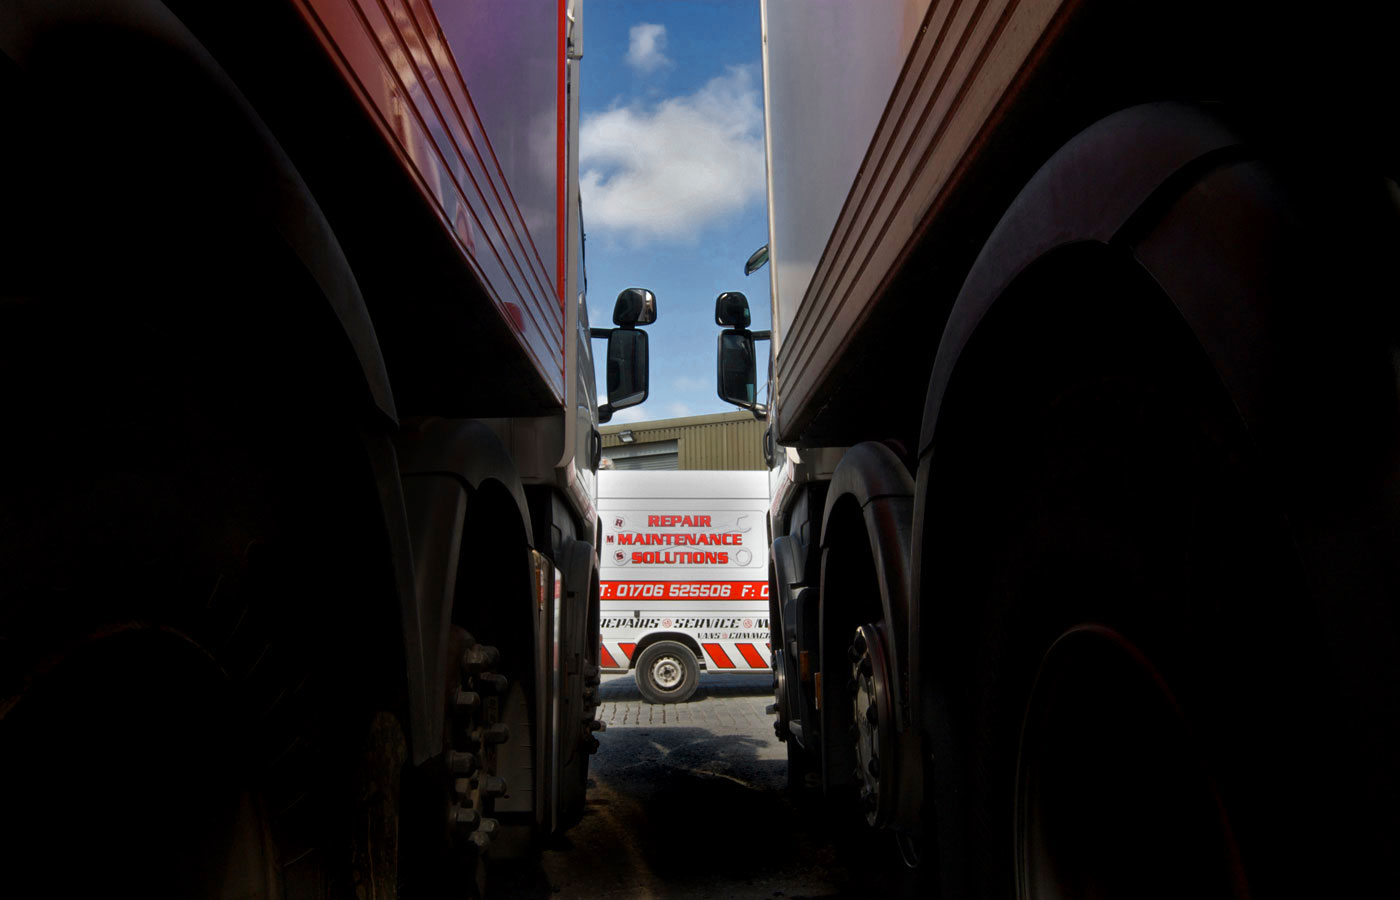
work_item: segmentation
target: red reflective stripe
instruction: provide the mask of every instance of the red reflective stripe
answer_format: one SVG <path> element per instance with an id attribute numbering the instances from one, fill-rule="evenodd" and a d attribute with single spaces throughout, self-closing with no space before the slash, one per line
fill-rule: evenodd
<path id="1" fill-rule="evenodd" d="M 716 643 L 705 643 L 702 646 L 714 664 L 718 668 L 730 669 L 735 668 L 734 663 L 726 653 L 720 644 Z"/>
<path id="2" fill-rule="evenodd" d="M 601 667 L 606 668 L 621 668 L 614 659 L 608 650 L 605 645 L 600 644 L 600 655 Z"/>
<path id="3" fill-rule="evenodd" d="M 749 643 L 741 643 L 736 645 L 744 658 L 751 668 L 769 668 L 769 663 L 763 659 L 761 655 L 753 644 Z"/>
<path id="4" fill-rule="evenodd" d="M 626 656 L 629 661 L 632 659 L 633 653 L 637 643 L 619 643 L 619 647 Z"/>

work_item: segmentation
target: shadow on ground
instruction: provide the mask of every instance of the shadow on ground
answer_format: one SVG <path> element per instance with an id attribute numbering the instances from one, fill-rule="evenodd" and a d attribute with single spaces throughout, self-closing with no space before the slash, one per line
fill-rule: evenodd
<path id="1" fill-rule="evenodd" d="M 717 674 L 705 672 L 701 674 L 695 694 L 686 702 L 695 703 L 710 699 L 738 697 L 763 698 L 765 703 L 771 702 L 772 690 L 772 675 L 766 672 L 751 674 Z M 600 699 L 604 702 L 644 702 L 631 674 L 605 676 L 600 687 Z"/>
<path id="2" fill-rule="evenodd" d="M 767 733 L 750 734 L 675 725 L 652 727 L 641 725 L 609 730 L 603 750 L 594 758 L 586 811 L 581 822 L 543 850 L 538 865 L 518 868 L 492 882 L 492 896 L 581 900 L 585 898 L 809 898 L 917 896 L 916 888 L 889 835 L 875 835 L 848 809 L 834 812 L 814 795 L 786 791 L 786 750 Z M 715 678 L 711 691 L 753 690 Z M 612 681 L 611 691 L 625 692 L 632 682 Z"/>

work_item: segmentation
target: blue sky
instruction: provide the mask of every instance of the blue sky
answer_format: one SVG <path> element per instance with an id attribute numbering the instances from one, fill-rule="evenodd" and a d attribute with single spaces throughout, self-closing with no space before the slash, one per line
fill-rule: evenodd
<path id="1" fill-rule="evenodd" d="M 580 167 L 586 236 L 590 315 L 595 326 L 609 327 L 614 299 L 621 288 L 647 287 L 657 295 L 658 321 L 650 327 L 651 395 L 644 405 L 616 413 L 612 422 L 632 422 L 735 410 L 716 397 L 714 299 L 723 290 L 741 290 L 749 297 L 756 330 L 769 327 L 768 270 L 744 277 L 743 264 L 751 252 L 767 242 L 763 155 L 761 41 L 758 0 L 649 0 L 586 0 L 584 7 L 584 57 L 582 64 Z M 604 391 L 604 375 L 598 366 L 599 387 Z"/>

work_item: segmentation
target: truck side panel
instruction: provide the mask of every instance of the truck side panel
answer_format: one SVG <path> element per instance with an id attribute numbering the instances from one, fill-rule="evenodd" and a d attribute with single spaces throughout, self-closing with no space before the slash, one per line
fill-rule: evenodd
<path id="1" fill-rule="evenodd" d="M 881 92 L 873 79 L 868 94 L 845 97 L 854 108 L 809 110 L 805 118 L 787 119 L 776 112 L 779 97 L 773 96 L 768 136 L 775 158 L 802 159 L 801 183 L 851 186 L 828 237 L 826 217 L 815 219 L 813 233 L 784 240 L 783 221 L 795 221 L 800 191 L 773 190 L 775 285 L 784 331 L 777 364 L 777 438 L 792 444 L 825 403 L 833 367 L 869 319 L 888 276 L 911 247 L 970 157 L 977 152 L 1014 82 L 1033 59 L 1035 49 L 1063 4 L 1058 0 L 998 1 L 984 4 L 942 3 L 931 5 L 914 38 L 892 95 Z M 875 109 L 884 110 L 857 172 L 852 174 L 846 153 L 827 159 L 831 169 L 812 171 L 805 148 L 813 145 L 812 134 L 830 133 L 823 122 L 832 116 L 853 122 L 867 120 Z M 804 51 L 801 45 L 786 47 L 769 10 L 768 66 L 772 78 L 779 62 Z M 843 72 L 875 47 L 840 43 L 823 62 L 830 71 Z M 798 252 L 795 270 L 784 269 L 783 253 Z M 804 153 L 779 155 L 792 146 L 803 146 Z M 803 289 L 802 272 L 815 269 Z M 821 259 L 807 256 L 814 246 Z M 896 46 L 887 41 L 883 53 Z"/>
<path id="2" fill-rule="evenodd" d="M 300 8 L 376 120 L 376 124 L 419 187 L 554 397 L 563 400 L 563 216 L 562 119 L 565 99 L 562 84 L 562 11 L 554 0 L 536 0 L 527 10 L 516 5 L 486 12 L 455 13 L 441 23 L 429 4 L 420 1 L 379 4 L 358 0 L 304 0 Z M 528 74 L 504 84 L 486 78 L 492 64 L 465 51 L 465 38 L 474 28 L 498 33 L 502 50 L 529 43 L 540 57 L 507 69 Z M 525 127 L 505 128 L 502 108 L 533 110 Z M 490 135 L 479 108 L 494 116 L 496 124 Z M 473 62 L 459 68 L 459 57 Z"/>
<path id="3" fill-rule="evenodd" d="M 766 0 L 764 8 L 769 150 L 775 160 L 802 160 L 800 165 L 773 165 L 769 170 L 770 191 L 784 202 L 774 206 L 771 218 L 772 275 L 776 312 L 774 325 L 781 335 L 789 329 L 867 151 L 870 139 L 900 72 L 902 62 L 919 31 L 929 0 L 903 0 L 899 3 L 857 4 L 814 4 L 782 0 Z M 819 127 L 822 140 L 808 140 Z"/>

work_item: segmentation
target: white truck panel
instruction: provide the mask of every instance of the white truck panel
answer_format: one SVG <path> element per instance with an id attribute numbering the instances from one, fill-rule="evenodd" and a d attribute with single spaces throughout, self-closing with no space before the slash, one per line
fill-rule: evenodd
<path id="1" fill-rule="evenodd" d="M 779 336 L 785 335 L 820 260 L 927 9 L 929 0 L 869 3 L 813 3 L 800 0 L 764 0 L 764 52 L 768 153 L 785 164 L 769 167 L 770 193 L 779 200 L 770 213 L 771 285 L 775 309 L 774 324 Z"/>

